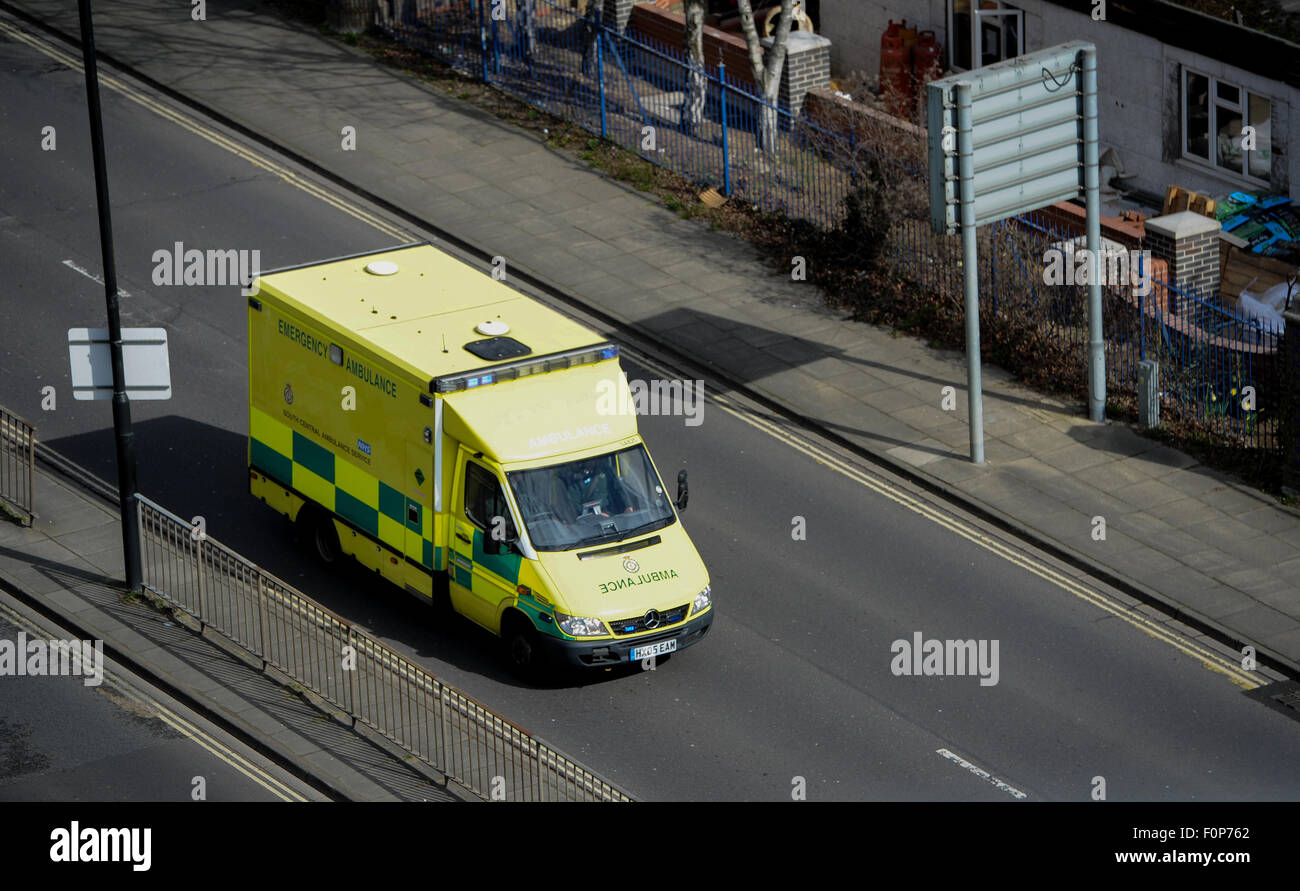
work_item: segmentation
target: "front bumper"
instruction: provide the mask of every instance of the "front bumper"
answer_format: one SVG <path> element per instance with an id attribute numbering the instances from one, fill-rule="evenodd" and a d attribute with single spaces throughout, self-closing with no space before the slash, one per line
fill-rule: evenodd
<path id="1" fill-rule="evenodd" d="M 677 653 L 703 639 L 712 626 L 714 608 L 680 626 L 657 633 L 650 633 L 624 639 L 608 638 L 593 641 L 560 639 L 549 635 L 541 635 L 540 643 L 549 661 L 555 665 L 566 665 L 579 668 L 602 668 L 631 663 L 630 650 L 668 640 L 677 640 Z"/>

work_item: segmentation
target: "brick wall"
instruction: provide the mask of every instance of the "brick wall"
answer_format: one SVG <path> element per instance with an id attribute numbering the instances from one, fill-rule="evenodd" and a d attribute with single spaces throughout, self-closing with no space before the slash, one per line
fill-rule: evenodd
<path id="1" fill-rule="evenodd" d="M 847 135 L 850 130 L 856 130 L 856 138 L 860 142 L 869 138 L 870 134 L 881 128 L 893 130 L 923 144 L 926 139 L 926 129 L 903 119 L 895 117 L 865 104 L 846 99 L 827 88 L 810 90 L 806 98 L 804 110 L 807 117 L 829 130 Z"/>
<path id="2" fill-rule="evenodd" d="M 1076 236 L 1086 234 L 1086 209 L 1072 202 L 1065 201 L 1051 205 L 1034 212 L 1044 218 L 1048 224 Z M 1115 217 L 1102 216 L 1100 225 L 1102 237 L 1119 243 L 1130 249 L 1143 249 L 1146 232 L 1144 224 Z"/>
<path id="3" fill-rule="evenodd" d="M 798 114 L 810 89 L 827 86 L 830 78 L 830 40 L 812 33 L 792 30 L 789 37 L 778 102 L 793 113 Z M 726 67 L 727 82 L 750 92 L 757 92 L 757 86 L 753 78 L 747 45 L 743 35 L 728 32 L 706 25 L 703 29 L 702 42 L 706 64 L 711 71 L 722 61 Z M 679 54 L 683 47 L 685 25 L 683 16 L 663 9 L 651 2 L 641 2 L 632 6 L 627 30 L 630 36 L 644 38 L 653 45 L 666 47 Z M 764 48 L 771 46 L 772 38 L 764 39 Z"/>
<path id="4" fill-rule="evenodd" d="M 704 26 L 702 40 L 706 63 L 711 71 L 721 60 L 725 63 L 727 82 L 733 85 L 754 87 L 746 42 L 742 35 L 731 34 L 709 26 Z M 635 3 L 631 11 L 628 28 L 630 36 L 644 36 L 650 43 L 680 50 L 683 46 L 685 25 L 683 16 L 659 8 L 652 2 Z"/>

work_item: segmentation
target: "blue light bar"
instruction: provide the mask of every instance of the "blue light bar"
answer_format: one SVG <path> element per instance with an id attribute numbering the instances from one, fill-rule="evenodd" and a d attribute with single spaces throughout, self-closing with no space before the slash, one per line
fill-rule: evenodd
<path id="1" fill-rule="evenodd" d="M 618 358 L 619 346 L 607 342 L 587 347 L 520 360 L 470 372 L 441 376 L 433 380 L 430 386 L 431 392 L 440 393 L 455 392 L 520 378 L 532 374 L 543 373 Z"/>

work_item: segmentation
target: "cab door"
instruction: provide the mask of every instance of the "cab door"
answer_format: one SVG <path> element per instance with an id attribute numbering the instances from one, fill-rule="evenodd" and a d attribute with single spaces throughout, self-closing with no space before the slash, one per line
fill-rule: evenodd
<path id="1" fill-rule="evenodd" d="M 515 537 L 517 527 L 504 494 L 504 483 L 498 467 L 460 447 L 457 458 L 455 492 L 451 513 L 452 527 L 449 575 L 452 601 L 457 611 L 494 632 L 499 631 L 498 619 L 501 609 L 515 599 L 522 559 L 518 549 L 502 540 Z"/>

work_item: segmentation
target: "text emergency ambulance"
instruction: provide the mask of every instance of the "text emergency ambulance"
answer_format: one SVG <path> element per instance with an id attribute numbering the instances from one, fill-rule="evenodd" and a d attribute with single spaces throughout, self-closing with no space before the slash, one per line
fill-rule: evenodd
<path id="1" fill-rule="evenodd" d="M 263 274 L 249 302 L 250 474 L 252 494 L 294 521 L 324 561 L 348 554 L 391 582 L 439 606 L 447 606 L 501 637 L 512 666 L 527 675 L 546 662 L 601 668 L 671 653 L 703 639 L 712 624 L 710 576 L 676 514 L 686 503 L 685 470 L 673 503 L 637 430 L 635 413 L 602 414 L 598 395 L 618 386 L 619 406 L 632 406 L 616 347 L 588 329 L 427 244 Z"/>

